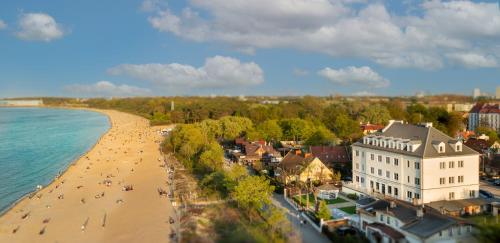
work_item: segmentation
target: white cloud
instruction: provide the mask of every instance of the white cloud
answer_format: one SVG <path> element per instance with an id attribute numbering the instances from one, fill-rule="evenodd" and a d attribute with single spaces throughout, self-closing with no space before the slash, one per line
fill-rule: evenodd
<path id="1" fill-rule="evenodd" d="M 387 87 L 390 83 L 390 81 L 384 78 L 377 73 L 373 71 L 370 67 L 364 66 L 360 67 L 348 66 L 350 67 L 338 69 L 326 68 L 319 71 L 318 74 L 331 82 L 335 84 L 344 85 L 357 85 L 362 87 L 360 88 L 376 88 Z"/>
<path id="2" fill-rule="evenodd" d="M 150 12 L 160 10 L 161 8 L 165 8 L 167 6 L 167 2 L 160 0 L 144 0 L 141 5 L 140 10 L 146 12 Z"/>
<path id="3" fill-rule="evenodd" d="M 199 42 L 217 42 L 224 43 L 246 53 L 251 53 L 260 48 L 290 48 L 328 54 L 335 57 L 352 57 L 366 59 L 390 67 L 415 67 L 425 69 L 438 69 L 450 62 L 448 53 L 461 53 L 473 49 L 483 53 L 487 53 L 496 58 L 500 57 L 500 49 L 497 44 L 500 40 L 500 10 L 497 3 L 478 3 L 466 1 L 427 1 L 415 7 L 420 11 L 409 11 L 415 15 L 390 13 L 382 3 L 370 1 L 290 0 L 231 0 L 191 0 L 189 6 L 177 14 L 165 7 L 149 18 L 152 26 L 162 32 L 168 32 L 183 38 Z M 352 2 L 357 2 L 358 7 L 351 7 Z"/>
<path id="4" fill-rule="evenodd" d="M 71 85 L 64 87 L 64 90 L 77 95 L 89 96 L 120 97 L 143 96 L 151 94 L 151 90 L 144 88 L 137 87 L 124 84 L 120 85 L 116 85 L 111 82 L 107 81 L 100 81 L 94 84 L 77 84 Z"/>
<path id="5" fill-rule="evenodd" d="M 476 53 L 451 53 L 446 56 L 450 59 L 450 61 L 459 65 L 464 66 L 470 68 L 492 67 L 496 67 L 498 66 L 497 59 L 494 57 L 490 55 L 485 56 L 485 55 L 480 54 Z"/>
<path id="6" fill-rule="evenodd" d="M 47 14 L 43 13 L 25 13 L 27 14 L 22 14 L 18 22 L 19 26 L 19 30 L 16 34 L 17 37 L 23 40 L 34 41 L 43 41 L 48 42 L 57 39 L 61 38 L 65 33 L 61 25 L 57 23 L 53 17 Z"/>
<path id="7" fill-rule="evenodd" d="M 352 96 L 376 96 L 376 94 L 372 92 L 368 91 L 360 91 L 352 93 Z"/>
<path id="8" fill-rule="evenodd" d="M 7 24 L 2 20 L 0 18 L 0 30 L 6 29 L 7 28 Z"/>
<path id="9" fill-rule="evenodd" d="M 135 64 L 123 64 L 109 69 L 108 73 L 112 75 L 125 75 L 140 80 L 153 82 L 158 86 L 166 88 L 231 88 L 235 86 L 239 86 L 256 85 L 264 82 L 263 71 L 255 62 L 242 63 L 237 59 L 229 57 L 216 56 L 211 58 L 207 58 L 203 66 L 198 68 L 192 66 L 175 63 L 167 64 L 159 64 L 157 63 L 133 65 Z"/>
<path id="10" fill-rule="evenodd" d="M 294 68 L 292 72 L 295 76 L 307 76 L 309 73 L 309 71 L 304 69 L 298 68 Z"/>

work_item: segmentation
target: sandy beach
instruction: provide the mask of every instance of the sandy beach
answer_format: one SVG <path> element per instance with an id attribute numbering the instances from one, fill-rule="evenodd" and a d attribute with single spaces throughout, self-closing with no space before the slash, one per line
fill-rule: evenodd
<path id="1" fill-rule="evenodd" d="M 169 222 L 169 216 L 175 218 L 173 208 L 168 198 L 157 193 L 159 188 L 167 190 L 167 173 L 161 165 L 159 147 L 160 136 L 157 132 L 158 128 L 151 128 L 147 119 L 116 111 L 101 110 L 111 119 L 112 127 L 89 152 L 69 167 L 67 171 L 47 187 L 22 200 L 0 218 L 0 242 L 169 242 L 169 235 L 173 226 Z M 132 189 L 127 191 L 125 187 Z"/>

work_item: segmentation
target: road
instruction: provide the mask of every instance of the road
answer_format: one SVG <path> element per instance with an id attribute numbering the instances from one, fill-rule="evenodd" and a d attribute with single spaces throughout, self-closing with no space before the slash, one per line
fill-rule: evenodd
<path id="1" fill-rule="evenodd" d="M 283 196 L 278 194 L 274 193 L 272 199 L 274 205 L 281 208 L 285 210 L 288 218 L 292 225 L 294 234 L 289 241 L 290 242 L 298 243 L 303 242 L 305 243 L 310 242 L 319 243 L 326 242 L 324 243 L 330 242 L 328 238 L 324 235 L 315 230 L 310 224 L 301 225 L 297 216 L 297 211 L 284 200 Z"/>
<path id="2" fill-rule="evenodd" d="M 500 187 L 498 186 L 493 185 L 490 183 L 486 181 L 481 180 L 480 183 L 480 189 L 488 191 L 492 193 L 496 198 L 500 198 Z"/>

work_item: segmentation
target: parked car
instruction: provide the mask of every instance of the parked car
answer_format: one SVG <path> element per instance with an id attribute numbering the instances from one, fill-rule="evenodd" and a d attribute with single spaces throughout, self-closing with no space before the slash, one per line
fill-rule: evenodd
<path id="1" fill-rule="evenodd" d="M 483 190 L 480 189 L 479 192 L 479 196 L 483 198 L 494 198 L 494 195 L 490 192 Z"/>
<path id="2" fill-rule="evenodd" d="M 350 235 L 355 236 L 357 234 L 357 230 L 355 228 L 348 226 L 343 226 L 336 229 L 336 231 L 337 235 L 341 236 L 345 236 Z"/>
<path id="3" fill-rule="evenodd" d="M 498 179 L 494 181 L 496 182 L 492 183 L 496 186 L 500 186 L 500 179 Z"/>

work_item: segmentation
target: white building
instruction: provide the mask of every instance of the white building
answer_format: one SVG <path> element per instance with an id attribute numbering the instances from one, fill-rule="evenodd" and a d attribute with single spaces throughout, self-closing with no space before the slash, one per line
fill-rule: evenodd
<path id="1" fill-rule="evenodd" d="M 481 96 L 481 92 L 479 88 L 475 88 L 473 91 L 473 98 L 475 99 Z"/>
<path id="2" fill-rule="evenodd" d="M 428 203 L 433 201 L 466 199 L 479 197 L 479 182 L 478 174 L 479 168 L 479 154 L 471 149 L 463 145 L 461 141 L 455 140 L 436 129 L 432 127 L 432 123 L 417 125 L 404 124 L 400 121 L 392 121 L 380 132 L 365 136 L 362 140 L 352 145 L 353 161 L 353 183 L 344 185 L 343 191 L 379 197 L 390 197 L 416 204 Z"/>
<path id="3" fill-rule="evenodd" d="M 0 106 L 41 106 L 43 105 L 43 101 L 41 100 L 0 100 Z"/>
<path id="4" fill-rule="evenodd" d="M 469 112 L 469 119 L 468 126 L 469 130 L 475 130 L 479 126 L 484 126 L 489 127 L 497 131 L 500 131 L 500 108 L 499 104 L 476 104 Z"/>

